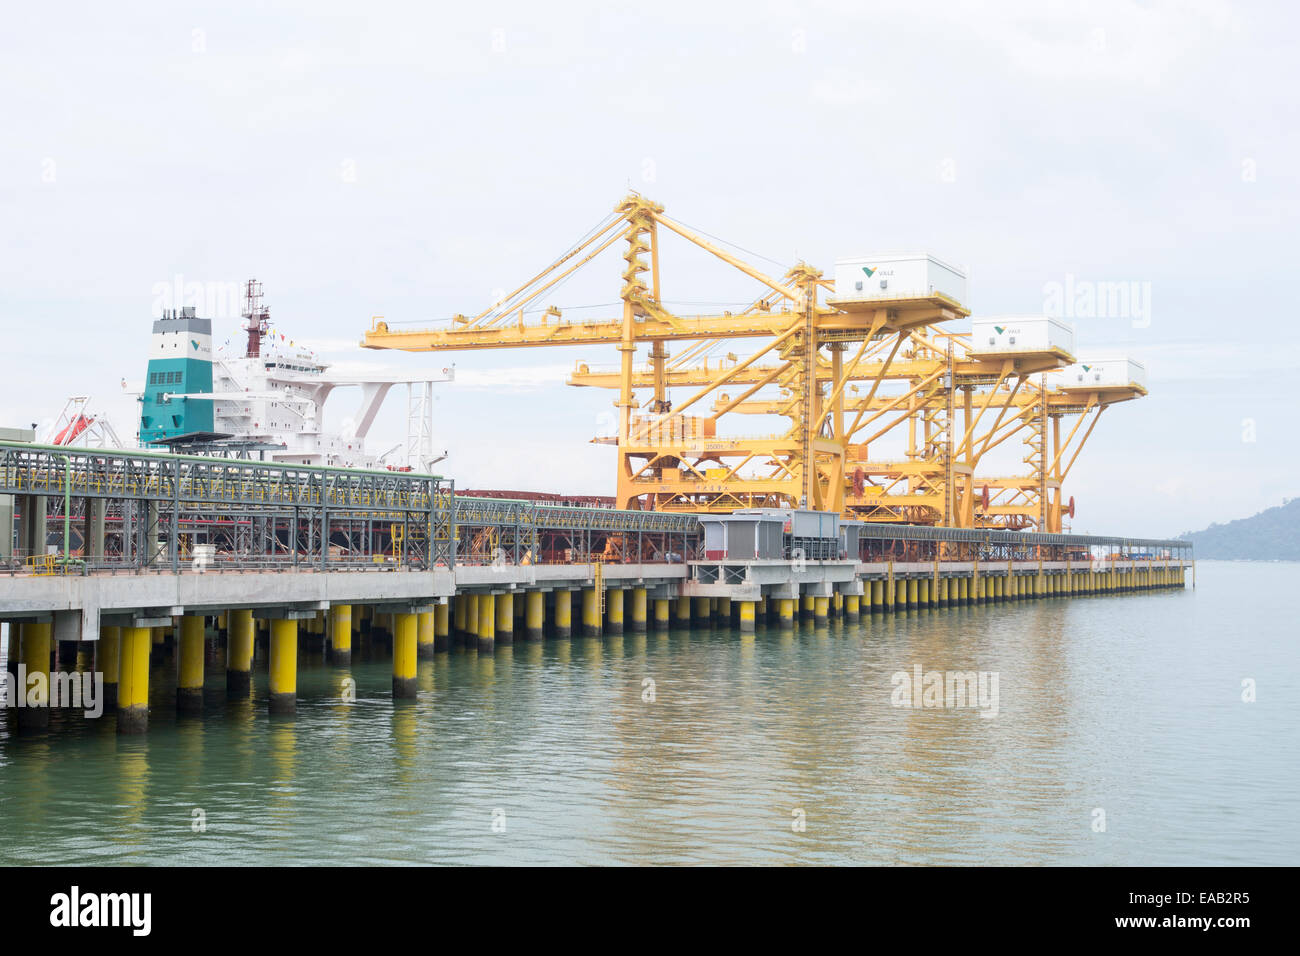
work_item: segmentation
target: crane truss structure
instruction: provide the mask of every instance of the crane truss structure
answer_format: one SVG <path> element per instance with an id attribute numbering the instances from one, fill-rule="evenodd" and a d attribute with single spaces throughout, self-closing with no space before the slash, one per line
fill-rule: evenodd
<path id="1" fill-rule="evenodd" d="M 970 315 L 964 305 L 941 293 L 880 299 L 838 299 L 821 271 L 801 262 L 776 279 L 732 254 L 705 235 L 663 215 L 663 206 L 632 193 L 596 228 L 552 264 L 477 316 L 456 315 L 446 328 L 394 329 L 377 316 L 362 343 L 367 348 L 431 351 L 614 344 L 619 356 L 618 369 L 601 373 L 580 362 L 568 383 L 616 391 L 617 433 L 594 440 L 617 445 L 617 508 L 718 514 L 751 507 L 796 506 L 836 512 L 864 520 L 967 528 L 1002 527 L 1060 531 L 1066 507 L 1060 487 L 1106 405 L 1145 394 L 1143 389 L 1065 392 L 1046 383 L 1042 375 L 1068 366 L 1075 357 L 1059 347 L 1009 353 L 975 349 L 970 336 L 945 331 L 945 324 Z M 667 309 L 661 294 L 660 237 L 669 231 L 760 285 L 760 296 L 740 311 L 709 315 L 679 315 Z M 569 320 L 545 295 L 605 251 L 622 244 L 622 316 Z M 976 474 L 984 455 L 1017 436 L 1025 445 L 1023 474 L 985 478 Z M 764 435 L 725 427 L 747 415 L 778 416 L 784 428 Z M 902 454 L 887 458 L 872 449 L 905 436 Z M 1065 416 L 1077 419 L 1062 444 L 1060 422 Z M 689 389 L 688 399 L 670 402 L 672 389 Z M 648 362 L 638 367 L 635 355 L 648 345 Z M 733 349 L 719 362 L 711 353 L 721 347 Z"/>

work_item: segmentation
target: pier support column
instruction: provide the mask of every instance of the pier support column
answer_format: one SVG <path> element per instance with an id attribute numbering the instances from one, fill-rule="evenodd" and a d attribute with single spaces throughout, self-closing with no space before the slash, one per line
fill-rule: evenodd
<path id="1" fill-rule="evenodd" d="M 120 646 L 121 628 L 117 626 L 102 626 L 96 649 L 96 667 L 103 675 L 103 696 L 105 712 L 115 710 L 117 706 L 120 668 Z M 15 627 L 11 625 L 10 643 L 16 643 Z"/>
<path id="2" fill-rule="evenodd" d="M 681 596 L 676 599 L 675 614 L 675 618 L 678 625 L 682 627 L 689 627 L 691 615 L 691 599 L 685 596 Z"/>
<path id="3" fill-rule="evenodd" d="M 813 618 L 815 614 L 815 599 L 813 595 L 809 594 L 800 595 L 800 617 L 805 620 Z"/>
<path id="4" fill-rule="evenodd" d="M 844 612 L 847 619 L 851 621 L 857 620 L 860 615 L 860 596 L 856 595 L 844 595 Z"/>
<path id="5" fill-rule="evenodd" d="M 21 642 L 20 659 L 25 668 L 27 685 L 15 688 L 24 699 L 26 705 L 18 709 L 18 729 L 24 733 L 39 733 L 47 729 L 49 723 L 51 640 L 52 624 L 48 622 L 26 621 L 21 624 Z M 33 685 L 33 678 L 41 678 Z"/>
<path id="6" fill-rule="evenodd" d="M 874 580 L 869 583 L 871 590 L 871 596 L 870 608 L 872 612 L 884 612 L 886 608 L 885 589 L 885 580 Z"/>
<path id="7" fill-rule="evenodd" d="M 920 581 L 914 577 L 906 580 L 906 606 L 908 610 L 918 609 L 920 600 Z"/>
<path id="8" fill-rule="evenodd" d="M 294 714 L 296 710 L 296 673 L 298 634 L 298 621 L 293 619 L 275 618 L 270 623 L 269 684 L 269 709 L 271 714 Z"/>
<path id="9" fill-rule="evenodd" d="M 186 614 L 181 620 L 178 651 L 179 655 L 177 695 L 177 709 L 180 714 L 196 714 L 202 712 L 204 676 L 204 617 Z"/>
<path id="10" fill-rule="evenodd" d="M 786 598 L 777 599 L 778 619 L 779 627 L 787 629 L 793 628 L 794 622 L 795 604 L 795 600 Z"/>
<path id="11" fill-rule="evenodd" d="M 254 633 L 254 622 L 252 609 L 236 609 L 228 612 L 227 671 L 226 678 L 227 694 L 228 698 L 247 698 L 251 690 L 251 671 L 253 655 Z"/>
<path id="12" fill-rule="evenodd" d="M 814 605 L 813 615 L 815 623 L 822 624 L 826 624 L 828 615 L 830 602 L 830 597 L 815 596 L 813 599 Z"/>
<path id="13" fill-rule="evenodd" d="M 654 601 L 654 621 L 656 629 L 668 629 L 671 621 L 671 600 L 664 598 L 656 598 Z"/>
<path id="14" fill-rule="evenodd" d="M 732 602 L 730 598 L 721 597 L 717 599 L 716 614 L 715 616 L 717 620 L 730 626 L 733 607 Z"/>
<path id="15" fill-rule="evenodd" d="M 931 606 L 932 588 L 932 579 L 928 578 L 924 578 L 917 581 L 918 589 L 918 597 L 917 602 L 918 608 L 927 608 Z"/>
<path id="16" fill-rule="evenodd" d="M 454 597 L 454 613 L 453 618 L 455 639 L 459 643 L 463 642 L 464 637 L 467 627 L 467 606 L 468 602 L 467 595 L 457 593 Z"/>
<path id="17" fill-rule="evenodd" d="M 544 636 L 545 591 L 530 591 L 525 594 L 525 636 L 527 641 L 541 641 Z"/>
<path id="18" fill-rule="evenodd" d="M 705 597 L 696 597 L 693 602 L 693 626 L 700 628 L 707 627 L 710 623 L 712 611 L 711 602 L 709 598 Z"/>
<path id="19" fill-rule="evenodd" d="M 480 653 L 493 653 L 495 644 L 495 596 L 487 592 L 478 596 L 478 619 L 477 648 Z"/>
<path id="20" fill-rule="evenodd" d="M 434 611 L 420 612 L 417 616 L 417 633 L 416 654 L 417 658 L 432 658 L 435 651 L 435 634 Z"/>
<path id="21" fill-rule="evenodd" d="M 647 593 L 645 587 L 637 587 L 630 590 L 631 597 L 629 614 L 631 631 L 635 633 L 644 633 L 647 629 Z"/>
<path id="22" fill-rule="evenodd" d="M 121 734 L 134 734 L 146 732 L 148 724 L 149 669 L 152 642 L 152 629 L 148 627 L 122 627 L 120 635 L 119 681 L 117 719 L 117 732 Z"/>
<path id="23" fill-rule="evenodd" d="M 415 613 L 396 613 L 394 617 L 392 694 L 395 699 L 409 699 L 416 697 L 416 679 L 419 635 L 421 614 Z"/>
<path id="24" fill-rule="evenodd" d="M 502 644 L 513 644 L 514 616 L 514 595 L 510 591 L 494 596 L 495 609 L 494 642 Z"/>
<path id="25" fill-rule="evenodd" d="M 595 588 L 583 588 L 582 593 L 582 633 L 584 637 L 599 637 L 601 632 L 600 627 L 599 595 Z"/>
<path id="26" fill-rule="evenodd" d="M 624 589 L 612 588 L 606 591 L 606 606 L 605 633 L 611 635 L 622 635 L 624 628 Z"/>
<path id="27" fill-rule="evenodd" d="M 572 627 L 572 592 L 566 589 L 554 591 L 554 633 L 557 638 L 567 639 L 571 637 Z"/>
<path id="28" fill-rule="evenodd" d="M 337 604 L 330 607 L 330 662 L 339 665 L 347 665 L 351 663 L 352 649 L 352 606 L 345 604 Z"/>
<path id="29" fill-rule="evenodd" d="M 739 630 L 743 633 L 752 633 L 755 629 L 755 602 L 749 601 L 741 601 L 739 604 Z"/>
<path id="30" fill-rule="evenodd" d="M 481 596 L 471 593 L 466 595 L 466 629 L 464 633 L 464 639 L 466 647 L 477 647 L 480 628 L 480 615 L 482 607 Z"/>
<path id="31" fill-rule="evenodd" d="M 434 612 L 434 654 L 448 651 L 451 617 L 451 605 L 450 600 L 436 605 Z"/>

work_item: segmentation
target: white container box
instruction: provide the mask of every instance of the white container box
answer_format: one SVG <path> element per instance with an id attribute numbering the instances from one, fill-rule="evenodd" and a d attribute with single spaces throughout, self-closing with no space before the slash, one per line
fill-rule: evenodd
<path id="1" fill-rule="evenodd" d="M 1063 351 L 1070 355 L 1074 355 L 1074 330 L 1071 324 L 1054 317 L 1033 315 L 1029 316 L 1001 316 L 972 318 L 972 351 L 978 353 L 1002 353 Z"/>
<path id="2" fill-rule="evenodd" d="M 963 306 L 966 300 L 967 273 L 928 254 L 913 254 L 837 259 L 835 265 L 835 298 L 843 300 L 863 300 L 925 297 L 939 292 Z"/>
<path id="3" fill-rule="evenodd" d="M 1146 371 L 1144 363 L 1128 358 L 1084 359 L 1061 370 L 1048 374 L 1047 379 L 1049 384 L 1065 390 L 1080 390 L 1104 388 L 1121 388 L 1136 385 L 1146 389 Z"/>

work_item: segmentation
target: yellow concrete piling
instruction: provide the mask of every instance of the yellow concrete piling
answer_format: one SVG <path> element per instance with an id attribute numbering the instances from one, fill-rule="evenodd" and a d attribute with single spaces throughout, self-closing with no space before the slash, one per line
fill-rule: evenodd
<path id="1" fill-rule="evenodd" d="M 814 599 L 814 606 L 813 615 L 815 623 L 822 624 L 827 622 L 830 601 L 829 597 L 816 596 Z"/>
<path id="2" fill-rule="evenodd" d="M 675 618 L 678 626 L 685 627 L 689 627 L 691 616 L 691 599 L 686 596 L 680 596 L 676 599 L 675 614 Z"/>
<path id="3" fill-rule="evenodd" d="M 803 594 L 800 598 L 800 617 L 805 620 L 813 618 L 815 614 L 815 597 L 811 594 Z"/>
<path id="4" fill-rule="evenodd" d="M 477 647 L 480 654 L 493 652 L 495 647 L 495 596 L 490 593 L 478 595 L 478 620 Z"/>
<path id="5" fill-rule="evenodd" d="M 96 645 L 96 660 L 95 667 L 103 676 L 103 692 L 104 708 L 106 712 L 115 709 L 117 705 L 120 661 L 120 642 L 121 628 L 117 626 L 101 626 L 100 638 Z M 15 651 L 18 643 L 17 625 L 10 624 L 10 643 L 11 653 Z"/>
<path id="6" fill-rule="evenodd" d="M 201 713 L 204 678 L 204 617 L 186 614 L 181 620 L 181 631 L 180 635 L 177 696 L 177 710 L 181 713 Z"/>
<path id="7" fill-rule="evenodd" d="M 844 609 L 845 615 L 848 620 L 857 620 L 860 615 L 860 596 L 851 594 L 844 596 Z"/>
<path id="8" fill-rule="evenodd" d="M 120 635 L 119 680 L 118 697 L 117 732 L 123 734 L 145 733 L 148 725 L 149 673 L 150 656 L 153 637 L 151 627 L 122 627 Z"/>
<path id="9" fill-rule="evenodd" d="M 738 604 L 738 618 L 739 630 L 743 633 L 752 633 L 755 629 L 755 602 L 751 601 L 740 601 Z"/>
<path id="10" fill-rule="evenodd" d="M 918 607 L 923 608 L 927 608 L 932 606 L 932 580 L 929 578 L 922 578 L 917 582 L 918 586 Z"/>
<path id="11" fill-rule="evenodd" d="M 495 596 L 496 613 L 494 643 L 506 645 L 513 643 L 514 620 L 514 593 L 506 592 Z"/>
<path id="12" fill-rule="evenodd" d="M 296 674 L 298 631 L 298 620 L 276 618 L 271 620 L 269 672 L 269 709 L 272 714 L 293 714 L 296 710 Z"/>
<path id="13" fill-rule="evenodd" d="M 336 664 L 345 665 L 350 664 L 352 653 L 352 605 L 342 604 L 331 605 L 329 613 L 330 619 L 329 637 L 330 641 L 330 661 Z"/>
<path id="14" fill-rule="evenodd" d="M 906 608 L 910 610 L 918 608 L 919 604 L 920 583 L 916 578 L 906 579 L 905 602 Z"/>
<path id="15" fill-rule="evenodd" d="M 416 613 L 396 613 L 394 617 L 392 695 L 396 699 L 410 699 L 416 696 L 416 684 L 418 649 L 421 625 L 420 619 L 423 615 Z"/>
<path id="16" fill-rule="evenodd" d="M 628 612 L 630 629 L 634 633 L 644 633 L 647 629 L 647 612 L 648 608 L 646 587 L 635 587 L 630 590 L 630 605 Z"/>
<path id="17" fill-rule="evenodd" d="M 251 674 L 254 646 L 255 627 L 252 609 L 234 609 L 228 612 L 227 665 L 226 684 L 228 697 L 238 699 L 247 698 L 251 690 Z"/>
<path id="18" fill-rule="evenodd" d="M 624 590 L 620 588 L 609 588 L 606 592 L 606 601 L 604 631 L 607 635 L 617 636 L 622 634 L 624 629 Z"/>
<path id="19" fill-rule="evenodd" d="M 18 708 L 18 727 L 20 731 L 38 733 L 45 730 L 49 723 L 49 689 L 52 646 L 51 641 L 52 626 L 51 622 L 25 621 L 20 626 L 20 662 L 25 667 L 26 686 L 16 686 L 16 692 L 24 697 L 25 706 Z"/>
<path id="20" fill-rule="evenodd" d="M 524 604 L 525 630 L 525 640 L 534 642 L 543 640 L 544 632 L 545 592 L 536 590 L 526 592 Z"/>
<path id="21" fill-rule="evenodd" d="M 449 646 L 451 615 L 452 606 L 449 600 L 436 605 L 434 609 L 434 654 L 446 652 Z"/>
<path id="22" fill-rule="evenodd" d="M 709 598 L 705 597 L 696 597 L 693 603 L 693 625 L 696 627 L 707 627 L 710 623 L 712 612 L 712 606 Z"/>
<path id="23" fill-rule="evenodd" d="M 433 657 L 435 645 L 434 611 L 417 613 L 416 632 L 417 636 L 416 645 L 416 654 L 417 658 L 425 659 Z"/>
<path id="24" fill-rule="evenodd" d="M 795 603 L 795 599 L 783 598 L 777 599 L 778 619 L 780 628 L 792 628 L 794 623 Z"/>
<path id="25" fill-rule="evenodd" d="M 480 628 L 480 615 L 482 604 L 480 594 L 467 594 L 465 643 L 467 647 L 476 647 Z"/>
<path id="26" fill-rule="evenodd" d="M 654 622 L 657 630 L 666 629 L 670 626 L 671 616 L 671 600 L 666 598 L 656 598 L 653 603 L 654 605 Z"/>
<path id="27" fill-rule="evenodd" d="M 457 594 L 454 598 L 454 636 L 458 644 L 463 642 L 468 625 L 467 621 L 468 617 L 468 597 L 464 594 Z"/>
<path id="28" fill-rule="evenodd" d="M 874 612 L 884 612 L 886 608 L 885 586 L 886 582 L 882 580 L 874 580 L 870 582 L 871 592 L 871 610 Z"/>
<path id="29" fill-rule="evenodd" d="M 732 613 L 733 611 L 731 598 L 721 597 L 716 599 L 716 608 L 714 614 L 714 618 L 725 625 L 730 624 Z"/>
<path id="30" fill-rule="evenodd" d="M 561 589 L 554 592 L 554 633 L 557 638 L 570 638 L 572 630 L 572 592 L 566 589 Z"/>
<path id="31" fill-rule="evenodd" d="M 583 588 L 582 593 L 582 632 L 584 637 L 599 637 L 601 633 L 601 623 L 599 603 L 599 595 L 595 588 Z"/>

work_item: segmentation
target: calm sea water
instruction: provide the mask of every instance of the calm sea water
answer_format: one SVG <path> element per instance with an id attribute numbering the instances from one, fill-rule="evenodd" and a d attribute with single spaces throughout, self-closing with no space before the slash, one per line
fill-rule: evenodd
<path id="1" fill-rule="evenodd" d="M 1295 647 L 1300 564 L 1202 563 L 1196 591 L 877 616 L 855 624 L 741 635 L 726 629 L 515 645 L 485 656 L 457 650 L 420 665 L 418 701 L 393 706 L 388 660 L 335 668 L 308 654 L 301 659 L 297 718 L 267 716 L 265 670 L 255 674 L 255 702 L 226 703 L 223 663 L 211 663 L 206 717 L 175 717 L 173 664 L 154 669 L 151 727 L 146 738 L 118 738 L 112 721 L 57 715 L 50 735 L 19 739 L 10 713 L 0 729 L 0 864 L 730 863 L 1007 864 L 1296 864 L 1300 859 L 1300 662 Z M 986 719 L 975 709 L 911 709 L 892 706 L 893 676 L 919 664 L 924 670 L 997 672 L 998 714 Z M 342 702 L 348 676 L 357 682 L 357 701 Z M 1245 679 L 1256 681 L 1256 702 L 1242 702 Z M 195 832 L 195 810 L 202 810 L 207 830 Z"/>

